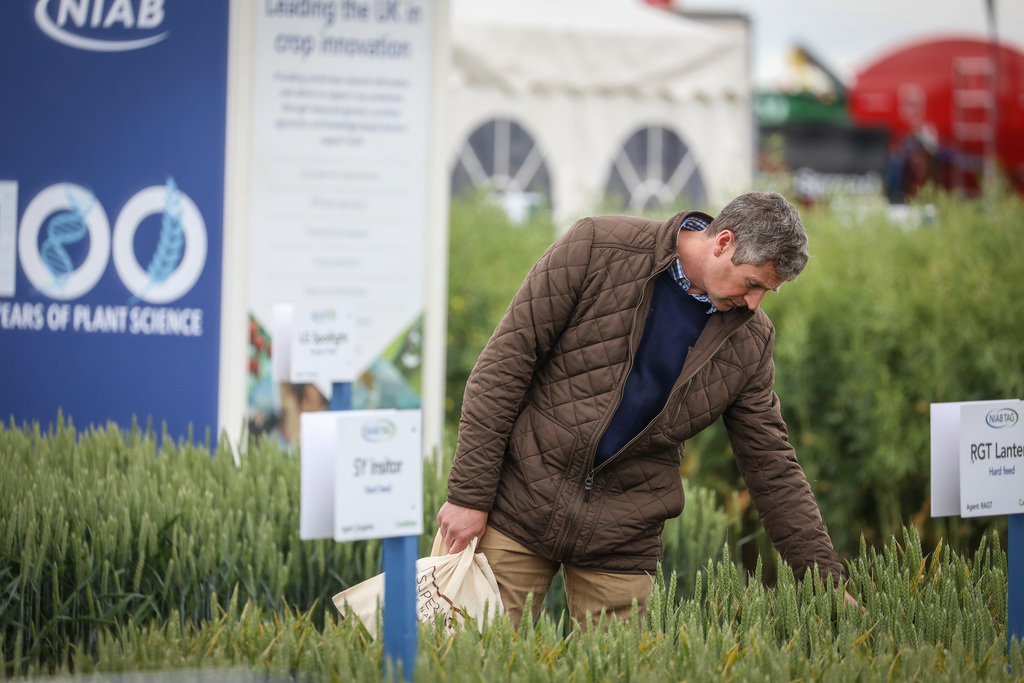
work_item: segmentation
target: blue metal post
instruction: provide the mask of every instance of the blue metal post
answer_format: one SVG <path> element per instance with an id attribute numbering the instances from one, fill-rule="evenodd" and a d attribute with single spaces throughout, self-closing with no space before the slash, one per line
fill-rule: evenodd
<path id="1" fill-rule="evenodd" d="M 1008 620 L 1007 624 L 1008 644 L 1015 637 L 1024 644 L 1024 513 L 1008 515 Z M 1024 672 L 1016 672 L 1023 675 Z"/>
<path id="2" fill-rule="evenodd" d="M 400 662 L 405 681 L 411 681 L 415 667 L 417 648 L 417 594 L 415 582 L 416 564 L 419 549 L 418 536 L 405 536 L 382 539 L 383 565 L 385 576 L 385 604 L 383 618 L 384 635 L 383 648 L 383 667 L 386 675 L 390 661 L 392 671 L 397 672 Z"/>
<path id="3" fill-rule="evenodd" d="M 332 395 L 329 403 L 329 407 L 331 411 L 351 410 L 352 406 L 352 385 L 348 382 L 334 382 L 332 388 Z"/>
<path id="4" fill-rule="evenodd" d="M 384 630 L 383 637 L 383 672 L 387 674 L 389 663 L 396 673 L 401 662 L 404 680 L 411 681 L 414 672 L 418 640 L 416 615 L 417 595 L 415 582 L 416 562 L 419 550 L 418 535 L 382 539 L 383 569 L 385 576 L 385 603 L 383 611 Z M 350 410 L 352 406 L 352 384 L 345 382 L 334 382 L 332 389 L 330 410 Z"/>

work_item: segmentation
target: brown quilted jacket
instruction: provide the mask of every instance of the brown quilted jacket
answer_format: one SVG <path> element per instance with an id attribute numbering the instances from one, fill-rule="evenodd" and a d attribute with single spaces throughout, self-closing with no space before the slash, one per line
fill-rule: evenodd
<path id="1" fill-rule="evenodd" d="M 488 523 L 544 556 L 576 566 L 621 573 L 651 572 L 662 557 L 662 531 L 665 520 L 680 515 L 684 504 L 680 468 L 684 441 L 723 417 L 741 473 L 770 538 L 799 576 L 815 563 L 839 579 L 844 572 L 825 530 L 814 498 L 788 439 L 774 385 L 774 328 L 763 311 L 733 310 L 713 314 L 688 357 L 663 411 L 635 438 L 603 465 L 593 468 L 594 451 L 616 408 L 645 323 L 655 279 L 676 258 L 676 234 L 688 211 L 663 222 L 614 215 L 580 220 L 548 249 L 526 278 L 478 360 L 466 387 L 457 451 L 449 479 L 449 502 L 489 513 Z"/>

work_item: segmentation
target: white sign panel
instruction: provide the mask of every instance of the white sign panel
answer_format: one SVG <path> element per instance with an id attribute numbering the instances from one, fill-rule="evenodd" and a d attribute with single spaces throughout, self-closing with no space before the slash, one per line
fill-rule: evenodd
<path id="1" fill-rule="evenodd" d="M 0 181 L 0 297 L 14 297 L 15 293 L 16 269 L 16 236 L 18 184 L 14 181 Z"/>
<path id="2" fill-rule="evenodd" d="M 355 316 L 349 307 L 340 306 L 282 305 L 273 307 L 274 337 L 278 342 L 272 361 L 274 380 L 296 383 L 318 383 L 328 385 L 335 382 L 351 382 L 355 377 L 354 354 L 354 336 Z"/>
<path id="3" fill-rule="evenodd" d="M 1001 401 L 979 401 L 975 402 L 931 403 L 930 410 L 931 467 L 931 514 L 934 517 L 961 515 L 960 494 L 960 447 L 961 407 L 968 405 L 991 405 L 1002 403 Z"/>
<path id="4" fill-rule="evenodd" d="M 295 382 L 351 382 L 355 376 L 353 346 L 354 315 L 351 309 L 342 307 L 300 305 L 293 308 L 290 344 L 291 354 L 290 381 Z"/>
<path id="5" fill-rule="evenodd" d="M 381 411 L 352 411 L 340 414 L 338 425 L 338 445 L 335 473 L 334 540 L 345 541 L 423 534 L 423 481 L 421 433 L 421 411 L 392 411 L 388 415 Z"/>
<path id="6" fill-rule="evenodd" d="M 358 310 L 355 367 L 361 372 L 422 315 L 424 305 L 432 35 L 435 8 L 432 0 L 347 0 L 343 2 L 259 2 L 256 33 L 249 242 L 249 306 L 258 321 L 266 326 L 274 301 L 316 304 L 343 302 Z"/>
<path id="7" fill-rule="evenodd" d="M 272 328 L 274 343 L 273 352 L 271 357 L 272 375 L 274 382 L 291 382 L 291 348 L 293 305 L 289 304 L 275 304 L 272 308 Z"/>
<path id="8" fill-rule="evenodd" d="M 338 419 L 344 412 L 338 411 L 302 412 L 300 421 L 300 539 L 307 540 L 333 538 L 334 516 L 335 462 L 337 457 Z M 389 413 L 394 411 L 378 411 Z"/>
<path id="9" fill-rule="evenodd" d="M 1021 419 L 1023 406 L 1019 400 L 1010 400 L 992 404 L 962 405 L 960 431 L 960 480 L 961 516 L 971 517 L 1016 514 L 1024 512 L 1024 424 Z"/>

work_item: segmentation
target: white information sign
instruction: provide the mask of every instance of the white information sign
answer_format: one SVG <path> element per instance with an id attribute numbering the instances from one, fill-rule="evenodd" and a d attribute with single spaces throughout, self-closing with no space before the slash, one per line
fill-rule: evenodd
<path id="1" fill-rule="evenodd" d="M 408 411 L 390 411 L 389 415 L 380 411 L 350 411 L 339 413 L 337 437 L 338 446 L 335 473 L 335 541 L 346 541 L 416 535 L 423 534 L 423 465 L 421 437 L 421 410 Z"/>
<path id="2" fill-rule="evenodd" d="M 976 402 L 954 402 L 932 403 L 930 407 L 931 471 L 931 514 L 934 517 L 961 515 L 960 494 L 960 445 L 961 407 L 967 405 L 996 405 L 1002 401 L 978 401 Z"/>
<path id="3" fill-rule="evenodd" d="M 346 307 L 298 305 L 293 308 L 291 338 L 291 364 L 290 373 L 292 382 L 351 382 L 355 376 L 353 345 L 353 334 L 355 317 L 351 309 Z"/>
<path id="4" fill-rule="evenodd" d="M 351 382 L 355 378 L 354 347 L 355 316 L 350 307 L 340 306 L 286 305 L 274 305 L 274 338 L 279 341 L 272 360 L 274 380 L 298 383 L 309 382 L 328 385 L 334 382 Z"/>
<path id="5" fill-rule="evenodd" d="M 423 530 L 421 411 L 371 410 L 307 412 L 301 415 L 300 478 L 300 539 L 305 540 L 332 538 L 342 541 L 422 534 Z"/>
<path id="6" fill-rule="evenodd" d="M 961 406 L 960 443 L 960 481 L 961 517 L 975 517 L 1024 513 L 1024 425 L 1021 420 L 1022 405 L 1020 400 L 1009 400 L 990 404 L 970 404 Z"/>
<path id="7" fill-rule="evenodd" d="M 249 308 L 259 322 L 266 326 L 274 301 L 317 304 L 343 302 L 357 310 L 356 371 L 363 371 L 423 315 L 426 249 L 432 36 L 435 3 L 431 0 L 347 0 L 343 2 L 260 2 L 256 20 L 249 245 Z"/>

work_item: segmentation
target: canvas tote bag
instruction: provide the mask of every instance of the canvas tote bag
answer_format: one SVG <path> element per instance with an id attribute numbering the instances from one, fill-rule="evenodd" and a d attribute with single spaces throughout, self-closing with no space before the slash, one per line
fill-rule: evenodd
<path id="1" fill-rule="evenodd" d="M 450 554 L 439 533 L 435 537 L 430 557 L 422 558 L 416 561 L 417 617 L 422 623 L 433 624 L 436 612 L 440 614 L 449 634 L 453 633 L 457 623 L 464 623 L 467 617 L 473 617 L 481 627 L 485 614 L 492 620 L 504 611 L 496 581 L 485 556 L 475 552 L 477 538 L 458 554 Z M 372 637 L 376 638 L 378 604 L 384 605 L 384 574 L 382 573 L 335 595 L 332 600 L 342 615 L 346 614 L 346 603 L 353 614 L 357 615 Z"/>

